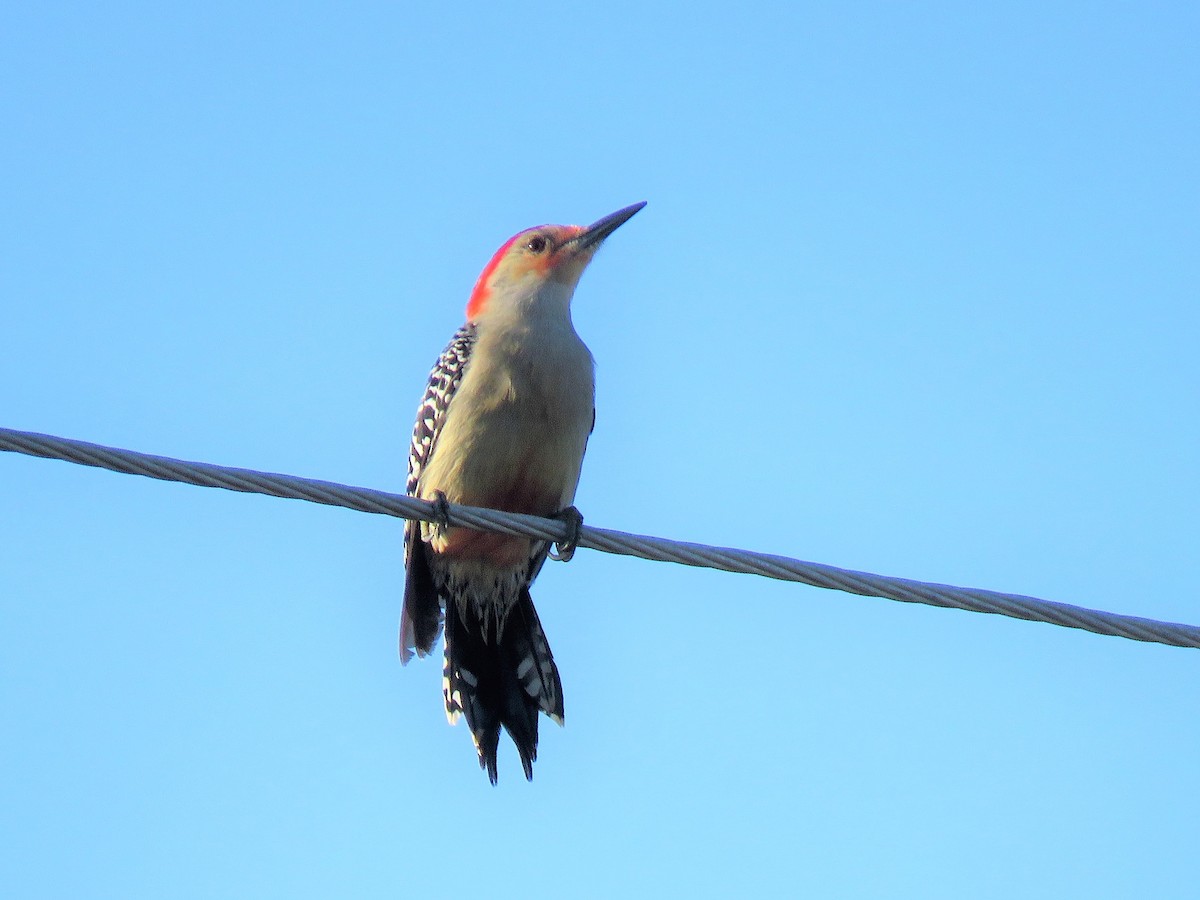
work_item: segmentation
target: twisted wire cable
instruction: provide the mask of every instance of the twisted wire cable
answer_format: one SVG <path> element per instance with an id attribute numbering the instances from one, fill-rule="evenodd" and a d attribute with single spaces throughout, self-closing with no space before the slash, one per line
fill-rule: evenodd
<path id="1" fill-rule="evenodd" d="M 1100 634 L 1181 647 L 1200 648 L 1200 626 L 1166 622 L 1101 611 L 1025 596 L 882 576 L 757 552 L 676 541 L 584 525 L 578 546 L 615 554 L 756 575 L 866 596 L 1000 615 L 1080 629 Z M 299 477 L 162 457 L 36 433 L 0 428 L 0 449 L 165 480 L 338 506 L 364 512 L 432 522 L 440 517 L 432 503 L 403 495 Z M 559 520 L 455 504 L 449 506 L 449 524 L 555 541 L 568 538 L 567 526 Z"/>

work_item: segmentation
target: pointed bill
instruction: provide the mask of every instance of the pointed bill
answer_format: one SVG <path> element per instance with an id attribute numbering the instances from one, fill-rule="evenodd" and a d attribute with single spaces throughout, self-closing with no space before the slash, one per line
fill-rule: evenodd
<path id="1" fill-rule="evenodd" d="M 585 229 L 569 242 L 579 250 L 583 250 L 596 246 L 645 206 L 647 202 L 643 201 L 626 207 L 603 217 Z"/>

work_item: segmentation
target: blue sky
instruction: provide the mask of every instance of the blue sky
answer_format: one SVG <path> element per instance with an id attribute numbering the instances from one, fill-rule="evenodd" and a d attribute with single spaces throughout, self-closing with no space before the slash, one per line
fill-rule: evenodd
<path id="1" fill-rule="evenodd" d="M 456 327 L 477 272 L 509 234 L 540 222 L 587 222 L 638 199 L 650 202 L 600 253 L 576 294 L 576 325 L 598 359 L 598 419 L 577 501 L 589 523 L 1196 624 L 1200 247 L 1200 18 L 1193 4 L 584 5 L 495 7 L 207 4 L 203 7 L 13 5 L 0 28 L 0 339 L 0 425 L 193 459 L 400 491 L 412 418 L 429 366 Z M 0 456 L 0 717 L 0 893 L 16 897 L 389 896 L 483 890 L 496 897 L 625 895 L 895 897 L 1191 897 L 1200 804 L 1199 653 L 588 552 L 545 569 L 533 592 L 565 682 L 566 728 L 545 722 L 533 784 L 505 741 L 497 789 L 479 772 L 466 728 L 445 725 L 436 660 L 400 668 L 395 645 L 402 585 L 401 521 L 298 503 L 180 486 L 6 454 Z"/>

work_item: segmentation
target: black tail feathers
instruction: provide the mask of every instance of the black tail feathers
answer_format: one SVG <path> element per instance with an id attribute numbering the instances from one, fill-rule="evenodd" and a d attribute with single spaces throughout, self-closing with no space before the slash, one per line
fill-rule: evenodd
<path id="1" fill-rule="evenodd" d="M 406 561 L 406 579 L 399 640 L 401 662 L 407 664 L 415 650 L 418 656 L 424 656 L 431 650 L 437 639 L 442 626 L 442 611 L 427 548 L 420 542 L 419 523 L 411 521 L 406 524 L 405 539 Z"/>
<path id="2" fill-rule="evenodd" d="M 507 731 L 518 749 L 526 778 L 530 780 L 537 751 L 539 710 L 562 725 L 563 715 L 561 680 L 527 587 L 521 589 L 520 597 L 497 626 L 494 615 L 484 615 L 469 602 L 465 610 L 451 600 L 445 611 L 445 653 L 443 687 L 447 715 L 453 720 L 463 713 L 472 732 L 481 767 L 486 769 L 491 783 L 497 783 L 497 753 L 501 726 Z"/>

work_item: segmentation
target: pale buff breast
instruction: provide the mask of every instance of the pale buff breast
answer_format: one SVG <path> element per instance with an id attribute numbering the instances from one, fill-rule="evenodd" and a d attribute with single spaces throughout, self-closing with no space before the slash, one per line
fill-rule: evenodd
<path id="1" fill-rule="evenodd" d="M 420 481 L 418 495 L 429 500 L 440 489 L 450 502 L 542 515 L 556 512 L 572 503 L 593 418 L 594 396 L 593 361 L 587 349 L 571 329 L 568 335 L 520 335 L 518 340 L 482 335 Z M 485 559 L 502 566 L 526 564 L 531 549 L 529 540 L 456 528 L 431 542 L 438 553 L 463 558 Z M 516 352 L 516 346 L 539 348 L 538 352 Z M 556 352 L 542 351 L 543 347 L 559 348 Z"/>

